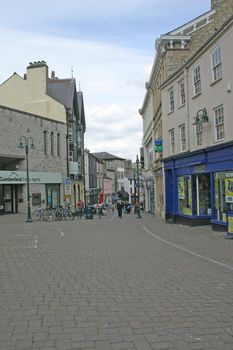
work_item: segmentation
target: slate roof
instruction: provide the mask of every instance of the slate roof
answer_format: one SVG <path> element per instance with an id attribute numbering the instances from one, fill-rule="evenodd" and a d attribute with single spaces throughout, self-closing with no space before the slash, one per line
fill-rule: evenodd
<path id="1" fill-rule="evenodd" d="M 103 160 L 125 160 L 125 159 L 111 154 L 107 152 L 99 152 L 95 153 L 91 153 L 97 158 Z"/>
<path id="2" fill-rule="evenodd" d="M 49 79 L 48 82 L 48 95 L 54 98 L 63 104 L 68 108 L 73 108 L 73 101 L 75 89 L 75 80 L 71 79 Z"/>
<path id="3" fill-rule="evenodd" d="M 76 108 L 78 116 L 76 116 L 80 119 L 85 131 L 86 127 L 85 116 L 84 104 L 83 99 L 83 93 L 80 91 L 77 92 L 75 79 L 49 79 L 48 82 L 48 92 L 47 90 L 48 95 L 52 97 L 63 104 L 65 107 L 70 108 L 73 112 Z"/>

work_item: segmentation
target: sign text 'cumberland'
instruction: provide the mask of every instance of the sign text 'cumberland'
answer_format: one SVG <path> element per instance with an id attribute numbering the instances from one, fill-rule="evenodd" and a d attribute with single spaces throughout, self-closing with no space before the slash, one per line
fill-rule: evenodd
<path id="1" fill-rule="evenodd" d="M 29 172 L 29 182 L 32 183 L 61 183 L 62 181 L 62 177 L 61 173 L 47 172 Z M 25 184 L 27 181 L 27 177 L 26 172 L 20 171 L 0 171 L 0 184 Z"/>

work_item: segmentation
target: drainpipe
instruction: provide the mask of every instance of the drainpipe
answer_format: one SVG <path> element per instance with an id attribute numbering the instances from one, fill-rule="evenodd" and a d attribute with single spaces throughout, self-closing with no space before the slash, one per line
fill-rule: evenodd
<path id="1" fill-rule="evenodd" d="M 188 133 L 187 131 L 188 141 L 188 151 L 190 151 L 190 134 L 191 136 L 190 127 L 190 112 L 189 95 L 189 87 L 188 83 L 189 85 L 188 72 L 188 67 L 185 67 L 185 76 L 186 86 L 187 96 L 186 100 L 187 106 L 187 125 Z"/>

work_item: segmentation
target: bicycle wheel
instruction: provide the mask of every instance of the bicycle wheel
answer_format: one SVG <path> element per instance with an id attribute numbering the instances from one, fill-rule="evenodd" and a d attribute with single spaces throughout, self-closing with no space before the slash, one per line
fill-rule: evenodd
<path id="1" fill-rule="evenodd" d="M 47 222 L 51 222 L 55 220 L 55 212 L 51 210 L 47 210 L 47 211 L 44 215 L 44 217 Z"/>
<path id="2" fill-rule="evenodd" d="M 73 221 L 74 219 L 74 213 L 70 210 L 67 211 L 67 215 L 66 215 L 68 220 Z"/>
<path id="3" fill-rule="evenodd" d="M 33 213 L 33 221 L 39 221 L 41 218 L 41 211 L 37 209 L 37 211 L 36 209 Z"/>

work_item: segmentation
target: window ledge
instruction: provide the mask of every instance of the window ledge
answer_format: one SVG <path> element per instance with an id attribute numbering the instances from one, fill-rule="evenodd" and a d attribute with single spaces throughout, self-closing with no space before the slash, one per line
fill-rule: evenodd
<path id="1" fill-rule="evenodd" d="M 199 93 L 193 96 L 192 99 L 194 99 L 201 95 L 201 92 L 199 92 Z"/>
<path id="2" fill-rule="evenodd" d="M 216 84 L 217 83 L 222 80 L 222 77 L 219 78 L 211 83 L 210 86 L 212 86 Z"/>
<path id="3" fill-rule="evenodd" d="M 186 106 L 186 103 L 184 103 L 184 104 L 178 107 L 178 110 L 184 108 L 182 107 Z"/>
<path id="4" fill-rule="evenodd" d="M 167 113 L 169 114 L 166 115 L 172 115 L 170 114 L 174 113 L 174 110 Z"/>
<path id="5" fill-rule="evenodd" d="M 224 139 L 216 140 L 214 140 L 214 143 L 217 143 L 215 144 L 220 143 L 225 141 L 225 137 Z"/>

